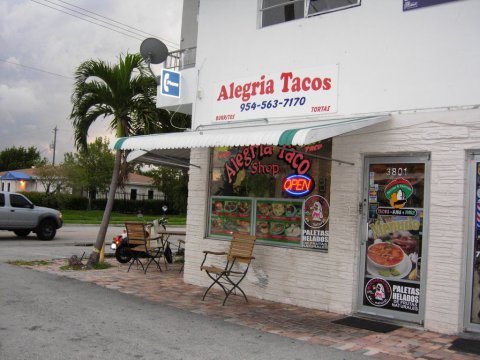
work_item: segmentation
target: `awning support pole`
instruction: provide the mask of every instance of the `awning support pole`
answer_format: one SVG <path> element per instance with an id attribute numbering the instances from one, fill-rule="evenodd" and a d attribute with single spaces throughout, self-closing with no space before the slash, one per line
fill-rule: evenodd
<path id="1" fill-rule="evenodd" d="M 149 157 L 145 157 L 144 160 L 150 160 L 152 164 L 153 163 L 158 166 L 162 166 L 163 164 L 168 165 L 172 165 L 187 169 L 191 166 L 198 168 L 202 168 L 200 166 L 190 163 L 186 164 L 182 164 L 174 162 L 164 161 L 160 161 L 160 163 L 157 159 Z"/>

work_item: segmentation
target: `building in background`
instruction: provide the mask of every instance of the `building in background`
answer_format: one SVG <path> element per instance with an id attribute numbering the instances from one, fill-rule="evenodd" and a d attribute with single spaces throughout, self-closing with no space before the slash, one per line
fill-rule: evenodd
<path id="1" fill-rule="evenodd" d="M 1 191 L 20 192 L 24 191 L 27 192 L 46 192 L 46 187 L 35 172 L 35 168 L 29 168 L 12 171 L 0 172 L 0 187 Z M 135 200 L 144 200 L 153 199 L 157 200 L 164 199 L 164 195 L 154 186 L 152 177 L 145 176 L 133 173 L 129 173 L 128 177 L 123 188 L 117 188 L 116 195 L 116 199 Z M 106 194 L 97 194 L 97 198 L 106 197 Z M 83 191 L 82 196 L 87 196 L 87 193 Z M 71 189 L 66 190 L 61 190 L 71 193 Z"/>
<path id="2" fill-rule="evenodd" d="M 170 54 L 164 66 L 158 89 L 157 107 L 192 113 L 192 128 L 184 132 L 118 139 L 115 149 L 142 150 L 139 158 L 173 162 L 189 168 L 186 257 L 184 279 L 189 283 L 208 286 L 208 278 L 198 270 L 205 250 L 224 250 L 232 232 L 256 234 L 255 259 L 243 287 L 249 295 L 304 307 L 416 325 L 441 333 L 480 332 L 480 298 L 478 260 L 480 253 L 480 97 L 480 49 L 478 45 L 480 2 L 473 0 L 456 1 L 358 0 L 250 0 L 184 1 L 182 48 Z"/>

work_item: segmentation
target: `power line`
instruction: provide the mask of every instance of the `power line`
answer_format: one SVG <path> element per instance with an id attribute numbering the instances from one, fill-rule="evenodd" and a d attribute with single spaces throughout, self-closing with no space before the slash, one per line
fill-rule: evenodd
<path id="1" fill-rule="evenodd" d="M 70 77 L 56 73 L 41 69 L 19 63 L 17 63 L 3 59 L 0 58 L 0 62 L 1 61 L 11 64 L 27 68 L 33 70 L 45 73 L 52 75 L 69 79 L 75 79 L 72 77 Z"/>
<path id="2" fill-rule="evenodd" d="M 51 6 L 39 1 L 35 0 L 30 0 L 38 4 L 71 16 L 90 23 L 110 30 L 129 37 L 136 39 L 136 40 L 143 41 L 146 35 L 151 36 L 158 37 L 141 30 L 132 27 L 101 15 L 97 14 L 93 12 L 74 5 L 72 5 L 64 1 L 60 0 L 61 2 L 93 14 L 99 17 L 109 20 L 109 22 L 97 18 L 84 13 L 80 11 L 75 10 L 53 2 L 49 0 L 43 0 L 46 2 L 50 3 L 55 6 Z M 179 47 L 171 41 L 163 40 L 172 44 L 173 44 L 173 47 Z M 110 22 L 114 22 L 122 25 L 123 27 L 110 23 Z M 80 16 L 76 15 L 70 12 L 72 12 L 82 15 Z M 88 20 L 87 18 L 93 19 L 95 21 Z M 136 30 L 132 31 L 127 28 L 129 28 Z M 103 26 L 101 23 L 107 24 Z M 118 29 L 122 31 L 116 30 Z"/>
<path id="3" fill-rule="evenodd" d="M 173 42 L 162 38 L 156 35 L 152 34 L 149 33 L 137 28 L 128 25 L 115 20 L 99 14 L 89 10 L 61 0 L 57 0 L 57 1 L 82 10 L 83 11 L 93 14 L 96 16 L 106 19 L 109 21 L 119 24 L 126 27 L 140 32 L 146 35 L 154 37 L 164 41 L 165 42 L 169 42 L 173 47 L 178 48 L 178 44 L 177 44 Z"/>
<path id="4" fill-rule="evenodd" d="M 126 31 L 134 35 L 143 37 L 144 35 L 118 26 L 105 21 L 100 19 L 98 19 L 82 12 L 63 6 L 49 0 L 42 0 L 44 1 L 52 4 L 55 6 L 66 9 L 66 10 L 74 12 L 86 17 L 105 24 L 116 27 L 122 30 L 122 31 Z"/>
<path id="5" fill-rule="evenodd" d="M 136 37 L 126 33 L 118 31 L 109 27 L 99 24 L 94 22 L 75 15 L 59 9 L 53 7 L 43 3 L 39 2 L 35 0 L 31 0 L 31 1 L 41 5 L 58 11 L 77 18 L 82 20 L 108 29 L 126 36 L 128 36 L 140 41 L 144 40 L 141 38 Z"/>

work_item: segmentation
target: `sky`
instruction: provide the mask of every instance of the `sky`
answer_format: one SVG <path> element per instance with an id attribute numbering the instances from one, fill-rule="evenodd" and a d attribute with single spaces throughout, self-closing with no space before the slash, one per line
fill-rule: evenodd
<path id="1" fill-rule="evenodd" d="M 170 51 L 178 49 L 180 40 L 181 13 L 183 1 L 178 0 L 0 0 L 0 151 L 12 147 L 36 147 L 42 156 L 53 162 L 54 127 L 58 129 L 56 133 L 55 164 L 63 162 L 64 152 L 75 152 L 72 123 L 69 116 L 72 108 L 70 99 L 73 89 L 73 78 L 76 68 L 85 60 L 100 59 L 113 64 L 117 62 L 120 54 L 139 52 L 141 41 L 149 37 L 156 37 L 165 43 Z M 89 130 L 89 143 L 99 136 L 106 136 L 112 141 L 115 137 L 113 132 L 108 129 L 109 121 L 100 117 Z"/>

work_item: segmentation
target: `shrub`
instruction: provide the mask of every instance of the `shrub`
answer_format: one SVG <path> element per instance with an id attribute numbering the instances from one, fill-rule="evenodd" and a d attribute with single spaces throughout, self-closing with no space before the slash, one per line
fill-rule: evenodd
<path id="1" fill-rule="evenodd" d="M 60 210 L 87 210 L 88 206 L 88 198 L 70 194 L 60 193 L 23 192 L 35 205 L 53 208 Z M 181 209 L 177 209 L 174 202 L 169 202 L 162 200 L 138 200 L 116 199 L 112 211 L 129 214 L 140 212 L 145 215 L 163 215 L 162 207 L 166 204 L 168 208 L 167 215 L 174 215 L 184 213 Z M 106 199 L 94 199 L 91 203 L 91 210 L 104 210 L 106 206 Z"/>
<path id="2" fill-rule="evenodd" d="M 88 205 L 88 199 L 83 197 L 62 193 L 53 193 L 31 192 L 22 192 L 25 196 L 29 198 L 35 205 L 40 206 L 48 207 L 60 210 L 86 210 Z"/>
<path id="3" fill-rule="evenodd" d="M 56 194 L 49 193 L 33 192 L 22 192 L 22 194 L 26 196 L 31 201 L 36 205 L 39 206 L 49 207 L 51 208 L 60 209 L 59 203 L 57 199 Z"/>
<path id="4" fill-rule="evenodd" d="M 88 207 L 88 200 L 86 197 L 74 196 L 71 195 L 65 199 L 64 208 L 64 209 L 73 210 L 86 210 Z"/>
<path id="5" fill-rule="evenodd" d="M 113 211 L 123 213 L 131 214 L 140 212 L 145 215 L 163 215 L 162 206 L 167 205 L 168 207 L 167 214 L 178 214 L 178 211 L 172 207 L 172 205 L 167 203 L 163 200 L 137 200 L 119 199 L 115 199 L 113 207 Z M 106 205 L 106 199 L 96 199 L 92 201 L 92 210 L 104 210 Z"/>

